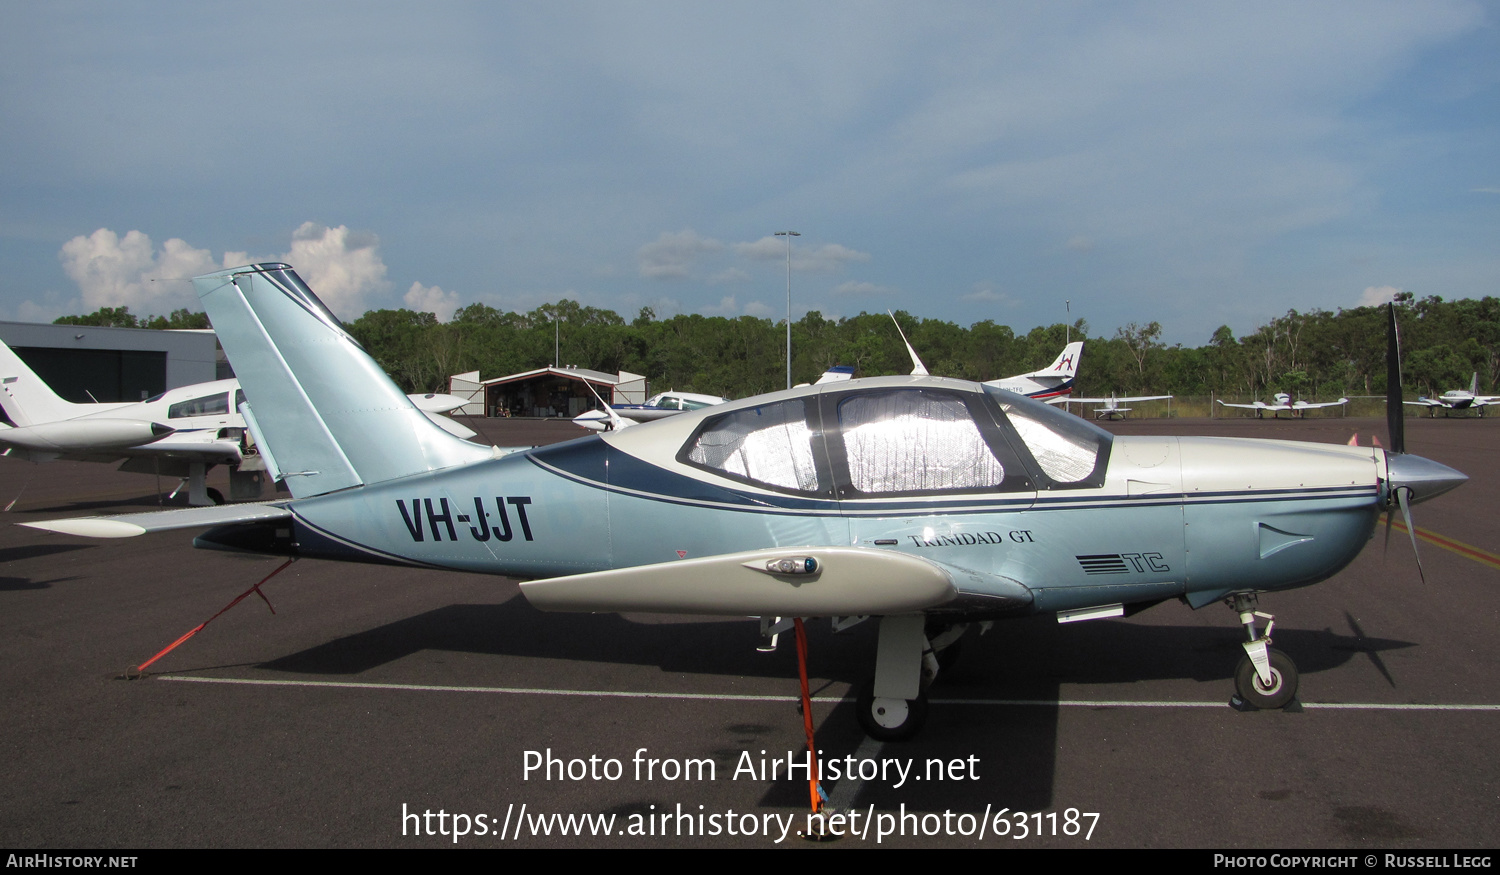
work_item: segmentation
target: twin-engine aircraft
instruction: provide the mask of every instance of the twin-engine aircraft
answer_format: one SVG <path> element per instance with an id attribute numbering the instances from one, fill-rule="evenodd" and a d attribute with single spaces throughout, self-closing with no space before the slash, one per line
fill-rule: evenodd
<path id="1" fill-rule="evenodd" d="M 1349 399 L 1345 398 L 1332 402 L 1313 403 L 1301 400 L 1293 401 L 1288 393 L 1276 393 L 1271 404 L 1259 401 L 1248 404 L 1229 403 L 1219 400 L 1221 406 L 1255 410 L 1256 418 L 1263 418 L 1265 411 L 1273 412 L 1273 418 L 1279 418 L 1280 412 L 1291 412 L 1294 417 L 1302 417 L 1307 410 L 1345 405 Z"/>
<path id="2" fill-rule="evenodd" d="M 206 473 L 217 464 L 231 467 L 231 497 L 260 497 L 259 460 L 252 442 L 245 439 L 246 426 L 238 407 L 246 399 L 237 380 L 224 380 L 179 387 L 140 402 L 72 403 L 60 397 L 4 343 L 0 341 L 0 405 L 13 425 L 0 424 L 0 455 L 40 462 L 62 459 L 121 464 L 119 470 L 183 479 L 190 506 L 222 504 L 225 497 L 216 489 L 206 486 Z M 449 394 L 412 395 L 409 400 L 433 416 L 436 423 L 460 437 L 472 436 L 475 432 L 439 414 L 454 410 L 464 402 Z"/>
<path id="3" fill-rule="evenodd" d="M 1420 396 L 1417 402 L 1403 402 L 1408 405 L 1427 407 L 1430 416 L 1435 416 L 1438 409 L 1443 409 L 1446 417 L 1451 410 L 1477 410 L 1480 417 L 1484 416 L 1483 407 L 1500 403 L 1500 396 L 1486 396 L 1478 394 L 1477 370 L 1471 378 L 1471 385 L 1468 391 L 1460 390 L 1450 390 L 1435 398 Z"/>
<path id="4" fill-rule="evenodd" d="M 957 640 L 967 623 L 1046 612 L 1066 621 L 1119 616 L 1177 597 L 1195 608 L 1226 600 L 1248 631 L 1236 684 L 1240 697 L 1259 707 L 1281 707 L 1296 693 L 1297 668 L 1258 630 L 1257 594 L 1316 583 L 1344 568 L 1370 539 L 1380 512 L 1437 496 L 1467 479 L 1454 469 L 1394 450 L 1242 439 L 1117 436 L 1037 401 L 988 385 L 919 375 L 861 379 L 776 392 L 542 448 L 500 449 L 456 439 L 421 414 L 287 265 L 270 263 L 217 272 L 193 281 L 248 396 L 242 408 L 273 473 L 287 484 L 294 498 L 265 504 L 31 524 L 52 531 L 108 537 L 216 523 L 193 542 L 198 547 L 499 574 L 519 578 L 525 599 L 544 611 L 631 611 L 760 617 L 879 618 L 873 678 L 858 694 L 858 716 L 867 733 L 886 740 L 910 737 L 922 725 L 939 652 Z"/>

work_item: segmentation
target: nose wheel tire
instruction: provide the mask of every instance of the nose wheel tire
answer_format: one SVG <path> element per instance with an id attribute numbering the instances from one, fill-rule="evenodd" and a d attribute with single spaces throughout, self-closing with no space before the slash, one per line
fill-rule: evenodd
<path id="1" fill-rule="evenodd" d="M 1297 691 L 1299 676 L 1297 668 L 1289 656 L 1276 649 L 1268 649 L 1270 663 L 1271 679 L 1269 684 L 1263 682 L 1248 656 L 1242 658 L 1235 672 L 1236 691 L 1241 699 L 1259 709 L 1267 710 L 1284 708 L 1294 697 Z"/>
<path id="2" fill-rule="evenodd" d="M 874 685 L 871 681 L 861 688 L 856 698 L 856 710 L 858 721 L 867 735 L 879 741 L 900 741 L 912 738 L 924 725 L 927 714 L 927 698 L 924 691 L 915 700 L 882 698 L 874 697 Z"/>

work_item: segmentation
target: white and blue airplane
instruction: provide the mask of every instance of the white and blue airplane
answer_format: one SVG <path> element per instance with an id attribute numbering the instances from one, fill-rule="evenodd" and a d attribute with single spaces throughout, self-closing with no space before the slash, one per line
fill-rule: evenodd
<path id="1" fill-rule="evenodd" d="M 1075 385 L 1077 373 L 1083 350 L 1084 342 L 1069 342 L 1052 364 L 1043 369 L 1024 374 L 988 381 L 983 384 L 1042 401 L 1059 400 L 1071 395 Z"/>
<path id="2" fill-rule="evenodd" d="M 432 423 L 399 390 L 287 264 L 268 263 L 217 272 L 193 280 L 249 400 L 241 408 L 270 469 L 289 486 L 293 498 L 268 503 L 29 524 L 52 531 L 109 538 L 214 524 L 193 542 L 203 548 L 498 574 L 518 578 L 527 601 L 547 611 L 631 611 L 760 617 L 764 628 L 788 617 L 879 618 L 873 678 L 858 694 L 858 716 L 867 733 L 882 739 L 908 738 L 921 727 L 940 652 L 971 623 L 1042 613 L 1064 622 L 1124 615 L 1172 598 L 1199 608 L 1225 600 L 1248 632 L 1235 684 L 1240 697 L 1257 707 L 1281 707 L 1295 695 L 1298 674 L 1291 659 L 1270 647 L 1273 617 L 1258 610 L 1257 594 L 1313 584 L 1338 572 L 1370 541 L 1380 513 L 1440 495 L 1467 478 L 1446 466 L 1393 449 L 1227 438 L 1116 436 L 1040 402 L 984 384 L 919 375 L 861 379 L 775 392 L 547 447 L 504 449 L 459 440 Z"/>
<path id="3" fill-rule="evenodd" d="M 245 398 L 237 379 L 222 380 L 179 387 L 139 402 L 74 403 L 62 398 L 4 343 L 0 341 L 0 404 L 11 424 L 0 423 L 0 455 L 39 463 L 58 459 L 121 464 L 119 470 L 181 479 L 190 505 L 201 506 L 224 503 L 223 494 L 206 484 L 206 473 L 217 464 L 231 468 L 231 493 L 243 490 L 254 498 L 260 494 L 260 459 L 252 442 L 245 439 L 245 425 L 238 408 Z M 447 394 L 410 395 L 410 400 L 434 418 L 439 425 L 459 437 L 473 436 L 474 431 L 442 415 L 464 404 L 463 400 Z"/>
<path id="4" fill-rule="evenodd" d="M 1451 410 L 1477 410 L 1480 417 L 1484 416 L 1483 408 L 1500 402 L 1500 395 L 1490 396 L 1478 394 L 1477 370 L 1471 378 L 1471 385 L 1468 390 L 1449 390 L 1435 398 L 1420 395 L 1418 401 L 1408 401 L 1403 404 L 1414 406 L 1421 406 L 1427 408 L 1430 416 L 1435 416 L 1438 409 L 1443 409 L 1446 417 Z"/>

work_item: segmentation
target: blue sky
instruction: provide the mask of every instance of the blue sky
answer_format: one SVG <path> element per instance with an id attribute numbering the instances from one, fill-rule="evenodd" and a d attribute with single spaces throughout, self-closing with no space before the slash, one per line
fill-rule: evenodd
<path id="1" fill-rule="evenodd" d="M 246 260 L 286 259 L 345 318 L 375 307 L 411 306 L 444 314 L 472 301 L 522 311 L 565 296 L 632 317 L 638 309 L 779 318 L 785 312 L 786 250 L 773 231 L 799 230 L 793 250 L 793 311 L 839 316 L 891 308 L 964 324 L 990 318 L 1023 331 L 1074 315 L 1105 336 L 1127 322 L 1161 321 L 1167 341 L 1200 346 L 1221 323 L 1241 334 L 1290 309 L 1351 307 L 1402 290 L 1460 298 L 1500 293 L 1500 8 L 1471 2 L 1235 3 L 609 3 L 347 4 L 3 3 L 7 26 L 0 33 L 0 318 L 36 320 L 123 304 L 142 314 L 194 305 L 186 276 Z"/>

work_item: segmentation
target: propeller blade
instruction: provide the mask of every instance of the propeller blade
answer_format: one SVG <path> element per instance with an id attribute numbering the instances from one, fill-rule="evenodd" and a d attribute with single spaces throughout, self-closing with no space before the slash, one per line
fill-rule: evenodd
<path id="1" fill-rule="evenodd" d="M 1394 513 L 1394 509 L 1388 508 L 1385 514 L 1386 523 L 1385 526 L 1385 534 L 1383 548 L 1383 555 L 1388 554 L 1390 537 Z"/>
<path id="2" fill-rule="evenodd" d="M 1390 450 L 1395 453 L 1404 453 L 1404 425 L 1403 400 L 1398 331 L 1393 301 L 1388 306 L 1387 357 L 1388 373 L 1387 410 L 1388 430 L 1391 443 Z"/>
<path id="3" fill-rule="evenodd" d="M 1420 578 L 1425 585 L 1425 576 L 1421 564 L 1417 546 L 1417 539 L 1410 509 L 1409 497 L 1411 490 L 1407 488 L 1398 488 L 1396 492 L 1396 497 L 1404 518 L 1404 522 L 1410 536 L 1414 555 L 1418 566 Z"/>

